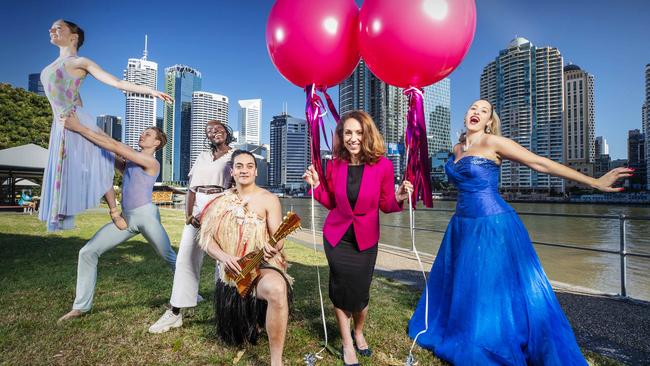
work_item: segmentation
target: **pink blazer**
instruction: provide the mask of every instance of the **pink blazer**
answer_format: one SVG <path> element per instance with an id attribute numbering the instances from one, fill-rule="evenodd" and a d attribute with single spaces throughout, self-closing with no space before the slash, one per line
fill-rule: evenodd
<path id="1" fill-rule="evenodd" d="M 338 244 L 350 225 L 352 223 L 360 251 L 374 247 L 378 242 L 380 233 L 379 224 L 379 208 L 385 213 L 398 212 L 402 210 L 402 205 L 396 201 L 394 186 L 394 175 L 392 163 L 386 157 L 382 157 L 373 165 L 365 165 L 357 200 L 353 211 L 350 206 L 347 194 L 347 185 L 348 161 L 336 159 L 327 162 L 326 171 L 326 181 L 331 194 L 328 194 L 322 183 L 313 190 L 314 198 L 330 211 L 325 221 L 323 230 L 325 238 L 334 247 Z"/>

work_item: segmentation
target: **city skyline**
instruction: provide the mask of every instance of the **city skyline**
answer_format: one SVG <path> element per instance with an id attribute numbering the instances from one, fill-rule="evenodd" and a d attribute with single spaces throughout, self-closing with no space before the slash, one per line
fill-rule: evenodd
<path id="1" fill-rule="evenodd" d="M 484 67 L 480 84 L 480 97 L 491 102 L 501 121 L 500 131 L 502 135 L 511 139 L 536 154 L 564 164 L 563 150 L 565 146 L 565 138 L 563 130 L 564 92 L 563 83 L 563 57 L 558 48 L 552 46 L 538 47 L 532 42 L 522 37 L 517 37 L 510 42 L 506 48 L 500 50 L 495 58 Z M 523 189 L 540 189 L 564 192 L 564 179 L 537 172 L 520 163 L 508 160 L 504 160 L 501 166 L 501 187 L 514 190 Z"/>
<path id="2" fill-rule="evenodd" d="M 47 29 L 54 20 L 61 17 L 75 21 L 86 30 L 86 43 L 79 53 L 90 58 L 119 78 L 126 59 L 136 57 L 141 53 L 144 35 L 149 34 L 149 57 L 158 63 L 161 69 L 180 63 L 189 64 L 204 72 L 204 90 L 228 96 L 232 100 L 247 99 L 253 94 L 264 100 L 265 107 L 262 116 L 261 143 L 269 142 L 269 121 L 282 110 L 283 102 L 288 102 L 287 112 L 295 116 L 304 116 L 304 92 L 283 79 L 270 62 L 264 40 L 264 30 L 272 2 L 219 4 L 195 3 L 202 9 L 189 19 L 178 18 L 178 29 L 194 29 L 190 32 L 168 32 L 164 21 L 166 11 L 165 0 L 145 14 L 124 12 L 125 6 L 120 1 L 102 5 L 71 1 L 62 5 L 43 3 L 7 3 L 0 19 L 18 34 L 8 39 L 7 54 L 27 57 L 5 57 L 0 63 L 0 81 L 27 89 L 28 74 L 37 72 L 57 56 L 56 48 L 48 44 Z M 650 3 L 643 1 L 627 1 L 624 6 L 603 1 L 566 3 L 556 0 L 544 2 L 513 1 L 477 2 L 478 23 L 474 41 L 464 61 L 450 76 L 453 85 L 451 98 L 452 140 L 462 126 L 462 117 L 468 105 L 479 96 L 479 80 L 482 67 L 517 34 L 530 39 L 539 47 L 550 45 L 561 50 L 565 63 L 572 62 L 588 70 L 596 79 L 596 135 L 608 138 L 613 158 L 626 157 L 626 130 L 643 129 L 639 110 L 644 101 L 644 68 L 650 59 L 650 49 L 639 46 L 650 31 L 650 26 L 641 15 L 650 12 Z M 95 115 L 108 114 L 124 117 L 124 96 L 88 77 L 80 91 L 88 111 Z M 237 120 L 237 110 L 231 107 L 229 122 L 235 128 Z M 564 13 L 576 13 L 582 16 L 566 18 L 558 15 L 557 8 L 562 8 Z M 599 27 L 596 19 L 606 18 L 610 27 Z M 329 90 L 334 100 L 338 99 L 337 87 Z M 159 86 L 163 84 L 162 73 L 158 73 Z M 218 41 L 208 34 L 220 34 Z M 120 26 L 112 20 L 120 18 Z M 332 125 L 331 119 L 327 118 L 328 127 Z"/>

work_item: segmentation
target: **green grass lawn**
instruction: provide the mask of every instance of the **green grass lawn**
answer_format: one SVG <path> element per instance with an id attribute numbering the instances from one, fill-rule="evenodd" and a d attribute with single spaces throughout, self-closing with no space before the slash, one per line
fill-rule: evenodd
<path id="1" fill-rule="evenodd" d="M 268 344 L 264 335 L 258 345 L 239 349 L 224 345 L 214 335 L 211 299 L 213 288 L 214 262 L 206 255 L 199 292 L 208 300 L 185 312 L 184 327 L 159 335 L 147 333 L 147 328 L 163 314 L 171 292 L 173 274 L 142 237 L 138 236 L 103 255 L 99 260 L 98 277 L 93 310 L 84 317 L 57 326 L 56 320 L 70 309 L 74 297 L 78 249 L 109 219 L 107 212 L 92 212 L 81 215 L 77 220 L 77 229 L 55 234 L 47 234 L 42 223 L 34 216 L 19 214 L 0 214 L 0 364 L 20 365 L 25 364 L 88 364 L 263 365 L 268 361 Z M 303 354 L 318 351 L 323 338 L 317 287 L 316 268 L 320 270 L 326 304 L 327 324 L 330 343 L 339 349 L 340 340 L 327 294 L 327 267 L 324 255 L 297 244 L 287 243 L 287 254 L 291 265 L 289 272 L 295 279 L 293 313 L 290 319 L 284 356 L 288 365 L 301 365 Z M 372 284 L 369 316 L 365 336 L 375 351 L 372 357 L 359 360 L 365 365 L 403 365 L 412 340 L 406 335 L 406 325 L 419 296 L 418 292 L 406 286 L 377 276 Z M 162 220 L 177 250 L 183 224 L 182 212 L 162 209 Z M 428 351 L 416 347 L 415 355 L 420 365 L 444 365 Z M 617 363 L 589 352 L 588 356 L 592 365 L 612 365 Z M 341 361 L 324 351 L 325 358 L 318 365 L 340 365 Z"/>

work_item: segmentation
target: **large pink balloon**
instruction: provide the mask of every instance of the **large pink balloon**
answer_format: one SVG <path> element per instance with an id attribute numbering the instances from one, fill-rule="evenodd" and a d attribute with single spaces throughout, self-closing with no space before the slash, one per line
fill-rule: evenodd
<path id="1" fill-rule="evenodd" d="M 266 33 L 266 43 L 272 62 L 284 77 L 295 85 L 302 87 L 313 84 L 328 87 L 339 84 L 353 72 L 360 58 L 357 39 L 359 11 L 353 0 L 277 0 L 273 7 L 268 18 Z"/>
<path id="2" fill-rule="evenodd" d="M 361 8 L 359 18 L 360 32 L 359 43 L 361 55 L 367 65 L 374 74 L 386 83 L 400 87 L 416 86 L 421 87 L 435 83 L 450 74 L 460 63 L 468 50 L 474 36 L 476 24 L 476 6 L 474 0 L 365 0 Z"/>

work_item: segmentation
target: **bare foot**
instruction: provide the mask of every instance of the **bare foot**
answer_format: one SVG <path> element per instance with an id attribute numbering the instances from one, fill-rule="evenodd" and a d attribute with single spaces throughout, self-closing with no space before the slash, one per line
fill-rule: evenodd
<path id="1" fill-rule="evenodd" d="M 127 229 L 128 227 L 127 223 L 124 218 L 118 210 L 117 208 L 113 208 L 111 209 L 110 210 L 110 215 L 113 222 L 116 226 L 118 229 L 123 230 Z"/>
<path id="2" fill-rule="evenodd" d="M 83 312 L 79 310 L 74 309 L 72 310 L 58 319 L 57 323 L 61 323 L 66 321 L 69 320 L 80 317 L 81 316 L 84 314 Z"/>

